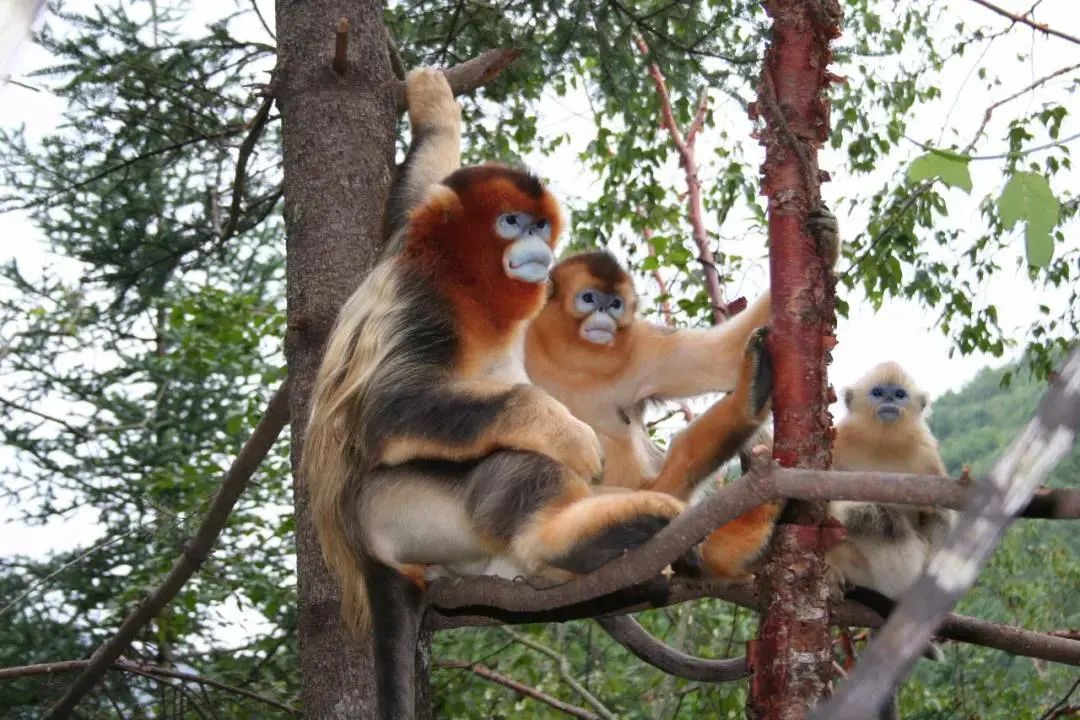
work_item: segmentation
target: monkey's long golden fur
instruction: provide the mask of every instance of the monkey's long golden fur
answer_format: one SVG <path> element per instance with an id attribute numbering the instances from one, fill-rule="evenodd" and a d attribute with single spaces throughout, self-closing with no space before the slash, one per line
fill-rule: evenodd
<path id="1" fill-rule="evenodd" d="M 373 460 L 362 446 L 349 447 L 349 421 L 364 402 L 367 389 L 378 380 L 378 372 L 399 341 L 401 334 L 394 331 L 408 320 L 403 315 L 408 308 L 394 304 L 395 279 L 392 264 L 384 259 L 372 272 L 366 284 L 374 301 L 369 309 L 365 308 L 369 298 L 355 293 L 343 308 L 333 329 L 313 389 L 310 415 L 301 466 L 302 476 L 308 480 L 311 513 L 328 569 L 340 579 L 342 596 L 342 610 L 346 624 L 363 632 L 370 626 L 364 575 L 357 566 L 357 559 L 348 539 L 350 534 L 343 513 L 348 480 L 370 470 Z"/>

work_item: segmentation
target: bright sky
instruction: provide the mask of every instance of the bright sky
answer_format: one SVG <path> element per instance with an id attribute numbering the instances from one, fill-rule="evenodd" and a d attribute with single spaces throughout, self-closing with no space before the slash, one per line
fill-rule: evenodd
<path id="1" fill-rule="evenodd" d="M 858 378 L 866 369 L 883 360 L 897 360 L 934 396 L 959 387 L 985 365 L 1003 361 L 981 356 L 949 357 L 949 341 L 932 326 L 936 314 L 907 301 L 895 301 L 876 313 L 858 297 L 850 297 L 852 317 L 840 321 L 837 333 L 840 340 L 829 375 L 838 390 Z M 987 59 L 1003 84 L 989 93 L 973 72 L 978 60 L 973 56 L 952 60 L 937 80 L 943 91 L 940 103 L 920 107 L 908 130 L 914 139 L 936 141 L 945 126 L 956 128 L 957 138 L 966 143 L 981 121 L 985 108 L 1054 70 L 1080 62 L 1080 47 L 1058 39 L 1033 39 L 1033 32 L 1019 29 L 995 42 Z M 552 158 L 528 158 L 541 175 L 551 179 L 554 190 L 569 202 L 596 191 L 595 181 L 582 170 L 575 156 L 592 133 L 583 99 L 570 97 L 551 103 L 541 125 L 588 123 L 583 133 L 573 133 L 576 142 Z M 1001 259 L 1002 271 L 981 289 L 985 296 L 1008 300 L 999 304 L 1001 326 L 1019 337 L 1034 316 L 1037 301 L 1059 306 L 1062 301 L 1035 289 L 1010 258 Z M 28 137 L 40 138 L 59 124 L 65 103 L 46 92 L 34 92 L 14 85 L 0 86 L 0 125 L 10 128 L 25 124 Z M 91 517 L 78 516 L 58 534 L 55 528 L 27 528 L 14 523 L 0 524 L 0 551 L 38 552 L 85 543 L 101 533 Z M 14 257 L 26 271 L 58 259 L 47 254 L 38 233 L 24 215 L 0 214 L 0 263 Z M 1002 185 L 999 163 L 991 161 L 972 166 L 975 188 L 969 197 L 959 190 L 946 191 L 951 223 L 977 231 L 982 226 L 977 207 L 986 194 L 996 194 Z M 832 171 L 833 181 L 823 188 L 823 195 L 840 217 L 841 229 L 853 231 L 867 221 L 865 215 L 848 212 L 840 201 L 882 178 L 846 178 L 837 174 L 843 159 L 827 148 L 820 159 L 822 168 Z M 1075 0 L 1048 0 L 1039 4 L 1036 18 L 1064 31 L 1080 35 Z M 746 218 L 732 217 L 719 232 L 722 237 L 741 239 L 726 241 L 723 248 L 757 258 L 765 252 L 761 238 L 745 230 Z M 950 26 L 961 16 L 969 26 L 980 24 L 997 31 L 1008 22 L 967 0 L 954 0 L 945 16 Z M 1022 99 L 997 114 L 977 152 L 992 155 L 1006 150 L 1001 141 L 1005 120 L 1031 101 Z M 50 60 L 40 48 L 25 42 L 7 68 L 18 79 Z M 766 285 L 767 274 L 764 261 L 737 287 L 729 288 L 729 295 L 755 297 Z M 743 113 L 737 110 L 716 120 L 734 137 L 747 137 L 751 126 Z M 1055 190 L 1078 186 L 1076 170 L 1054 178 Z M 1066 98 L 1067 81 L 1059 79 L 1046 85 L 1053 97 Z M 1066 120 L 1060 135 L 1065 138 L 1080 131 L 1080 121 L 1073 117 Z M 924 151 L 905 144 L 897 161 L 915 158 Z M 1027 10 L 1031 3 L 1002 0 L 1001 5 L 1019 13 Z M 266 35 L 252 17 L 249 34 L 265 42 Z M 273 23 L 273 2 L 258 0 L 268 21 Z M 682 189 L 683 179 L 672 159 L 671 182 Z M 710 129 L 706 128 L 699 153 L 708 158 Z M 0 0 L 0 24 L 13 4 L 14 0 Z M 1034 57 L 1021 63 L 1016 55 L 1034 49 Z M 1022 234 L 1016 231 L 1015 254 L 1022 252 Z M 0 448 L 0 466 L 11 458 Z M 709 167 L 703 167 L 702 181 L 709 182 Z M 0 507 L 0 518 L 12 511 Z"/>

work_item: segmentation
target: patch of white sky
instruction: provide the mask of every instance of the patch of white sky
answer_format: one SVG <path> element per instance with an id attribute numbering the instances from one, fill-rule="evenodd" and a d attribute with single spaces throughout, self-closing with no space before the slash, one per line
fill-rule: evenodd
<path id="1" fill-rule="evenodd" d="M 914 139 L 932 144 L 967 143 L 982 120 L 986 107 L 1059 68 L 1080 62 L 1080 47 L 1019 27 L 997 39 L 983 57 L 970 54 L 949 60 L 932 80 L 943 92 L 940 100 L 917 107 L 906 132 Z M 901 362 L 932 396 L 960 387 L 984 366 L 1004 361 L 979 354 L 964 357 L 951 353 L 951 343 L 936 326 L 937 312 L 910 301 L 892 300 L 877 312 L 858 294 L 848 297 L 852 315 L 840 319 L 830 377 L 837 388 L 852 382 L 872 365 L 889 359 Z M 593 136 L 592 110 L 581 88 L 560 98 L 549 90 L 538 121 L 542 134 L 566 133 L 569 140 L 550 155 L 535 154 L 524 158 L 570 207 L 579 207 L 602 190 L 600 182 L 579 158 Z M 833 178 L 823 189 L 823 197 L 840 219 L 842 233 L 852 234 L 867 224 L 866 193 L 897 173 L 924 150 L 904 140 L 869 174 L 847 177 L 840 171 L 845 165 L 844 150 L 822 149 L 820 164 Z M 999 261 L 1002 270 L 980 286 L 981 302 L 992 298 L 998 306 L 1002 328 L 1021 339 L 1041 303 L 1059 309 L 1065 298 L 1032 285 L 1019 261 L 1023 250 L 1022 231 L 1015 231 L 1015 241 Z M 18 508 L 0 508 L 0 552 L 35 555 L 99 542 L 103 530 L 93 512 L 77 512 L 59 526 L 29 527 L 18 520 Z M 721 227 L 708 218 L 717 250 L 755 259 L 727 290 L 729 297 L 755 297 L 767 288 L 768 276 L 764 235 L 749 208 L 737 206 Z M 14 260 L 32 277 L 49 269 L 74 279 L 81 269 L 76 261 L 53 254 L 26 213 L 0 214 L 0 261 Z M 35 142 L 61 127 L 66 103 L 51 93 L 11 84 L 0 87 L 0 127 L 24 127 L 28 139 Z M 974 239 L 982 227 L 978 204 L 1003 186 L 1002 161 L 978 161 L 972 164 L 974 191 L 945 190 L 949 225 L 962 229 L 957 248 Z M 703 184 L 712 182 L 720 169 L 715 151 L 722 138 L 748 138 L 753 127 L 743 108 L 723 92 L 712 90 L 713 120 L 699 137 L 697 151 Z M 955 0 L 939 11 L 942 37 L 951 37 L 956 21 L 999 31 L 1008 21 L 966 0 Z M 993 155 L 1007 150 L 1003 137 L 1008 117 L 1030 109 L 1037 100 L 1027 95 L 995 114 L 975 152 Z M 52 62 L 46 50 L 25 41 L 8 67 L 13 77 L 34 84 L 31 72 Z M 1074 0 L 1047 0 L 1039 4 L 1036 19 L 1067 31 L 1077 29 Z M 832 68 L 841 76 L 852 63 L 914 69 L 923 62 L 915 53 L 903 58 L 853 58 Z M 221 8 L 213 3 L 193 3 L 184 25 L 194 33 L 220 16 Z M 267 42 L 267 33 L 253 13 L 233 20 L 232 30 L 237 36 Z M 1067 77 L 1050 81 L 1038 92 L 1039 101 L 1069 102 Z M 681 191 L 686 183 L 673 150 L 663 177 Z M 756 168 L 764 157 L 761 147 L 743 142 L 748 167 Z M 1076 185 L 1076 172 L 1059 173 L 1053 182 L 1058 193 Z M 1067 116 L 1060 135 L 1064 138 L 1080 131 L 1080 120 Z M 976 75 L 983 64 L 1001 83 L 990 89 Z M 273 27 L 273 2 L 257 0 L 267 22 Z M 1003 6 L 1018 13 L 1027 10 L 1030 3 L 1002 1 Z M 63 22 L 54 16 L 47 20 L 55 31 L 64 32 Z M 963 273 L 963 261 L 958 253 L 947 258 Z M 655 295 L 656 289 L 639 282 L 639 291 Z M 881 114 L 871 110 L 870 123 L 885 121 Z M 13 460 L 0 449 L 0 465 Z"/>

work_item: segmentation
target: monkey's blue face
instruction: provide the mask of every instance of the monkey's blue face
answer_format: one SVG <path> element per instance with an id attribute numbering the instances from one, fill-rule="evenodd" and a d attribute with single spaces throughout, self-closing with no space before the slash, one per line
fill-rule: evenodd
<path id="1" fill-rule="evenodd" d="M 618 327 L 618 322 L 625 310 L 625 302 L 618 293 L 606 293 L 590 286 L 575 295 L 574 306 L 576 311 L 585 317 L 579 332 L 581 337 L 592 344 L 609 345 L 614 343 Z"/>
<path id="2" fill-rule="evenodd" d="M 904 409 L 908 406 L 911 401 L 910 393 L 903 386 L 889 383 L 876 384 L 869 390 L 868 397 L 870 403 L 878 420 L 887 424 L 895 422 L 900 419 Z"/>

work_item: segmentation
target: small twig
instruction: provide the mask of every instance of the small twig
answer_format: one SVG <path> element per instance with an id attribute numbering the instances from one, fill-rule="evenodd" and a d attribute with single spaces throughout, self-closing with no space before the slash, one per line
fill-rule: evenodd
<path id="1" fill-rule="evenodd" d="M 126 618 L 114 635 L 97 648 L 80 674 L 60 699 L 44 716 L 44 720 L 57 720 L 68 717 L 85 695 L 127 648 L 140 630 L 155 617 L 176 595 L 188 580 L 204 563 L 239 497 L 275 442 L 289 419 L 287 380 L 274 393 L 263 416 L 225 474 L 199 529 L 186 545 L 167 576 Z"/>
<path id="2" fill-rule="evenodd" d="M 1069 706 L 1068 703 L 1072 696 L 1080 686 L 1080 678 L 1077 678 L 1066 694 L 1053 705 L 1041 716 L 1039 720 L 1054 720 L 1054 718 L 1060 717 L 1065 715 L 1063 711 L 1067 712 L 1074 706 Z"/>
<path id="3" fill-rule="evenodd" d="M 548 657 L 554 661 L 561 679 L 605 720 L 617 720 L 617 716 L 576 679 L 570 666 L 570 662 L 566 656 L 547 646 L 515 631 L 507 627 L 503 627 L 502 630 L 520 644 L 530 648 Z"/>
<path id="4" fill-rule="evenodd" d="M 966 154 L 972 149 L 982 135 L 991 118 L 993 111 L 1005 104 L 1024 95 L 1051 80 L 1064 74 L 1080 68 L 1080 64 L 1075 64 L 1060 69 L 1038 79 L 1024 88 L 1009 96 L 988 106 L 984 113 L 983 119 L 973 138 L 967 147 L 961 154 Z"/>
<path id="5" fill-rule="evenodd" d="M 57 569 L 29 586 L 29 587 L 0 609 L 0 617 L 19 605 L 24 600 L 39 589 L 43 587 L 56 577 L 72 567 L 80 563 L 90 556 L 114 544 L 127 537 L 144 529 L 142 526 L 138 526 L 91 547 Z"/>
<path id="6" fill-rule="evenodd" d="M 272 39 L 276 41 L 276 36 L 272 29 L 270 28 L 261 11 L 258 5 L 258 0 L 251 0 L 251 5 L 261 24 Z"/>
<path id="7" fill-rule="evenodd" d="M 1014 23 L 1021 23 L 1047 35 L 1055 36 L 1080 45 L 1080 38 L 1065 33 L 1054 29 L 1045 24 L 1036 22 L 1028 17 L 1015 14 L 984 0 L 971 0 L 974 2 L 1002 16 L 1010 19 Z"/>
<path id="8" fill-rule="evenodd" d="M 249 125 L 250 129 L 248 134 L 240 145 L 234 177 L 231 200 L 228 217 L 219 237 L 219 242 L 222 246 L 229 241 L 235 233 L 239 224 L 241 212 L 241 207 L 246 181 L 246 168 L 251 155 L 266 125 L 274 101 L 272 97 L 267 97 L 263 101 Z"/>
<path id="9" fill-rule="evenodd" d="M 495 671 L 480 663 L 470 663 L 462 661 L 438 661 L 436 667 L 447 669 L 461 669 L 466 670 L 480 677 L 508 688 L 522 696 L 533 699 L 548 705 L 567 715 L 585 720 L 601 720 L 600 716 L 580 707 L 564 702 L 541 691 Z"/>
<path id="10" fill-rule="evenodd" d="M 343 16 L 339 20 L 336 27 L 335 54 L 332 63 L 332 67 L 335 73 L 342 76 L 348 71 L 348 48 L 349 22 L 348 18 Z"/>
<path id="11" fill-rule="evenodd" d="M 217 689 L 254 700 L 298 716 L 299 710 L 274 699 L 245 689 L 229 685 L 205 676 L 153 665 L 122 660 L 117 660 L 109 665 L 109 669 L 132 673 L 160 681 L 164 679 L 175 679 Z M 0 668 L 0 680 L 9 680 L 18 678 L 67 672 L 84 669 L 92 663 L 92 660 L 72 660 L 13 667 Z"/>

